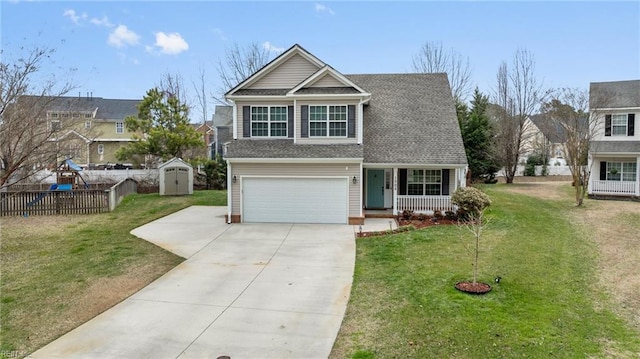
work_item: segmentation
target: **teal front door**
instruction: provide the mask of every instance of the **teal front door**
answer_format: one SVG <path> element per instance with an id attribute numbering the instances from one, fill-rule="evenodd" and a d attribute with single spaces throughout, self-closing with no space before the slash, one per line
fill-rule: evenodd
<path id="1" fill-rule="evenodd" d="M 384 208 L 384 170 L 371 169 L 367 171 L 367 192 L 367 208 Z"/>

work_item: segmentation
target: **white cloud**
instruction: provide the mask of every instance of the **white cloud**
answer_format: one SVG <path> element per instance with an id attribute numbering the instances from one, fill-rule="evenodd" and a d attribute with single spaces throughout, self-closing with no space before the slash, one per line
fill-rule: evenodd
<path id="1" fill-rule="evenodd" d="M 99 26 L 111 27 L 115 26 L 113 24 L 109 22 L 109 20 L 107 16 L 103 16 L 101 19 L 95 18 L 93 18 L 89 21 L 93 24 Z"/>
<path id="2" fill-rule="evenodd" d="M 166 34 L 162 32 L 155 33 L 156 39 L 155 46 L 160 47 L 162 53 L 167 54 L 178 54 L 189 49 L 189 45 L 179 33 L 172 33 Z"/>
<path id="3" fill-rule="evenodd" d="M 108 44 L 120 48 L 129 45 L 137 45 L 140 38 L 141 37 L 134 32 L 130 30 L 124 25 L 118 25 L 109 35 L 108 40 Z"/>
<path id="4" fill-rule="evenodd" d="M 282 53 L 285 49 L 282 47 L 277 47 L 269 42 L 270 41 L 267 41 L 263 43 L 263 48 L 269 52 Z"/>
<path id="5" fill-rule="evenodd" d="M 84 20 L 88 17 L 86 13 L 80 14 L 82 15 L 76 14 L 75 10 L 71 9 L 66 9 L 63 13 L 63 17 L 68 17 L 73 23 L 78 24 L 79 24 L 80 20 Z"/>
<path id="6" fill-rule="evenodd" d="M 329 7 L 319 3 L 315 3 L 314 7 L 316 12 L 316 13 L 320 14 L 327 13 L 331 15 L 333 15 L 335 14 L 333 10 Z"/>

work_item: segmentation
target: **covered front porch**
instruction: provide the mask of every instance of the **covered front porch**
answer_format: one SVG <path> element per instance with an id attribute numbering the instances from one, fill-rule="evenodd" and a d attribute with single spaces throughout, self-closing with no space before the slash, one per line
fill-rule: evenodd
<path id="1" fill-rule="evenodd" d="M 640 156 L 634 157 L 616 155 L 616 157 L 597 157 L 593 160 L 592 167 L 591 179 L 589 183 L 588 194 L 593 195 L 622 196 L 627 196 L 640 197 Z"/>
<path id="2" fill-rule="evenodd" d="M 466 167 L 456 166 L 417 166 L 415 167 L 364 167 L 363 172 L 363 201 L 364 213 L 366 217 L 376 217 L 395 216 L 407 210 L 419 213 L 432 213 L 436 211 L 446 212 L 455 210 L 455 206 L 451 202 L 451 195 L 457 188 L 466 186 Z"/>

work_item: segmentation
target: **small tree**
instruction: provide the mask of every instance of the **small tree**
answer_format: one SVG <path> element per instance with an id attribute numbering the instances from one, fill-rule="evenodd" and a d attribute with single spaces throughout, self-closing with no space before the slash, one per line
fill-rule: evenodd
<path id="1" fill-rule="evenodd" d="M 119 149 L 116 153 L 116 157 L 121 161 L 137 155 L 149 155 L 155 158 L 160 158 L 167 160 L 173 157 L 182 157 L 186 150 L 204 145 L 201 135 L 190 125 L 188 115 L 188 107 L 175 96 L 168 92 L 154 88 L 148 91 L 138 107 L 138 115 L 127 117 L 124 122 L 128 130 L 135 133 L 132 137 L 135 141 Z"/>
<path id="2" fill-rule="evenodd" d="M 20 49 L 18 53 L 8 54 L 6 48 L 0 51 L 0 123 L 0 189 L 11 184 L 31 177 L 45 166 L 56 162 L 58 153 L 55 145 L 59 136 L 74 128 L 77 122 L 71 118 L 57 122 L 57 126 L 52 125 L 47 116 L 47 110 L 75 87 L 68 80 L 70 74 L 62 73 L 57 69 L 56 73 L 46 70 L 56 66 L 53 57 L 55 50 L 47 48 Z M 68 110 L 74 110 L 71 106 Z"/>
<path id="3" fill-rule="evenodd" d="M 479 247 L 482 233 L 486 224 L 485 209 L 491 205 L 491 200 L 485 193 L 474 187 L 461 187 L 456 190 L 452 197 L 452 203 L 456 205 L 463 211 L 462 216 L 464 225 L 472 234 L 474 238 L 474 247 L 471 248 L 465 244 L 465 248 L 473 255 L 473 285 L 477 284 L 477 278 L 479 263 Z"/>

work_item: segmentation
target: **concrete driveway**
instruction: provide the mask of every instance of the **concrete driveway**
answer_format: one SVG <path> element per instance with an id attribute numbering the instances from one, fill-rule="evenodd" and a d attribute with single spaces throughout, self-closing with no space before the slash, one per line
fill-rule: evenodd
<path id="1" fill-rule="evenodd" d="M 227 208 L 194 206 L 135 229 L 132 233 L 186 258 L 184 262 L 134 295 L 31 355 L 35 358 L 212 358 L 227 356 L 233 358 L 327 358 L 341 324 L 349 297 L 355 260 L 354 227 L 345 225 L 271 224 L 225 224 L 222 218 Z"/>

